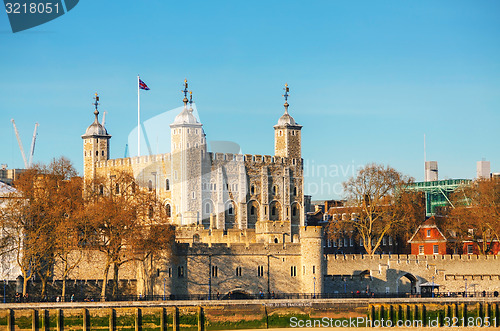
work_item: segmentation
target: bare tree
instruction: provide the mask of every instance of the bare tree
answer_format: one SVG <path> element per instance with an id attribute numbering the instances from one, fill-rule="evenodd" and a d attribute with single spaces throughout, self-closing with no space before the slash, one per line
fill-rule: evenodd
<path id="1" fill-rule="evenodd" d="M 138 185 L 132 175 L 124 172 L 115 172 L 109 179 L 97 178 L 86 187 L 86 216 L 92 224 L 93 234 L 90 241 L 92 247 L 104 253 L 106 257 L 103 270 L 103 286 L 101 292 L 102 301 L 106 299 L 106 289 L 110 268 L 113 267 L 113 283 L 112 296 L 116 295 L 118 288 L 118 276 L 120 268 L 126 263 L 143 260 L 161 250 L 168 249 L 173 237 L 173 231 L 170 225 L 168 216 L 163 206 L 158 200 L 154 191 L 145 190 Z"/>
<path id="2" fill-rule="evenodd" d="M 370 164 L 359 171 L 356 177 L 351 178 L 343 184 L 347 202 L 343 210 L 345 214 L 340 218 L 331 220 L 328 226 L 328 233 L 333 240 L 347 232 L 351 232 L 359 237 L 362 241 L 367 254 L 372 255 L 379 249 L 384 236 L 401 234 L 401 229 L 405 229 L 418 222 L 422 208 L 412 205 L 420 200 L 414 194 L 407 191 L 406 187 L 413 181 L 389 166 Z"/>
<path id="3" fill-rule="evenodd" d="M 499 241 L 500 233 L 500 179 L 481 179 L 473 182 L 470 185 L 459 188 L 451 197 L 453 206 L 448 209 L 448 214 L 443 225 L 448 230 L 455 232 L 458 239 L 462 241 L 470 241 L 476 244 L 479 254 L 483 255 L 492 254 L 492 250 L 494 241 Z"/>
<path id="4" fill-rule="evenodd" d="M 75 178 L 76 172 L 69 160 L 63 157 L 54 160 L 47 166 L 38 164 L 21 175 L 14 183 L 17 193 L 17 199 L 10 199 L 9 204 L 5 210 L 2 219 L 2 227 L 8 235 L 11 249 L 16 251 L 17 260 L 24 278 L 23 296 L 26 294 L 27 282 L 37 274 L 42 282 L 42 297 L 45 293 L 47 281 L 52 276 L 54 263 L 62 242 L 67 240 L 67 236 L 59 235 L 57 229 L 68 225 L 67 219 L 79 206 L 81 191 L 78 186 L 81 181 Z"/>

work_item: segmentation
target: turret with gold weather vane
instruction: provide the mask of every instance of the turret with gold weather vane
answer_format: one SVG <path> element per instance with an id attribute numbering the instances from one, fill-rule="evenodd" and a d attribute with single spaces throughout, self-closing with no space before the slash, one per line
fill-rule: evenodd
<path id="1" fill-rule="evenodd" d="M 289 106 L 288 102 L 289 92 L 289 88 L 288 84 L 285 84 L 283 96 L 285 100 L 284 106 L 285 110 L 284 114 L 279 119 L 277 125 L 274 126 L 275 132 L 275 156 L 290 158 L 293 163 L 298 162 L 292 160 L 301 160 L 301 130 L 302 126 L 295 122 L 294 118 L 289 114 L 288 110 Z"/>
<path id="2" fill-rule="evenodd" d="M 95 107 L 94 112 L 95 117 L 94 121 L 87 129 L 85 133 L 82 137 L 84 146 L 84 178 L 95 178 L 95 172 L 96 162 L 110 159 L 109 158 L 109 139 L 111 138 L 103 124 L 100 123 L 98 118 L 99 112 L 98 108 L 99 104 L 99 96 L 96 91 L 94 98 L 94 102 L 91 104 Z"/>

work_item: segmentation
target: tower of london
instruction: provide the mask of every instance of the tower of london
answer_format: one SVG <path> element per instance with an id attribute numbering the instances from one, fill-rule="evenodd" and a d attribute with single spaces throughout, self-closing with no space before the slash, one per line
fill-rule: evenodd
<path id="1" fill-rule="evenodd" d="M 107 179 L 113 190 L 120 191 L 119 187 L 114 188 L 112 179 L 118 171 L 133 175 L 137 183 L 155 193 L 165 207 L 169 220 L 175 227 L 175 242 L 172 254 L 141 262 L 131 263 L 120 275 L 120 279 L 136 283 L 137 295 L 168 295 L 179 299 L 189 295 L 227 296 L 236 294 L 247 296 L 263 293 L 290 293 L 312 295 L 356 292 L 419 293 L 421 285 L 432 279 L 446 284 L 448 290 L 459 291 L 464 279 L 489 279 L 482 284 L 490 291 L 498 285 L 499 276 L 488 271 L 497 258 L 472 259 L 453 256 L 436 257 L 406 255 L 390 256 L 346 255 L 324 254 L 323 228 L 304 224 L 304 184 L 303 161 L 301 157 L 301 127 L 288 112 L 288 86 L 285 86 L 284 112 L 274 127 L 274 155 L 251 155 L 208 152 L 204 127 L 193 114 L 192 100 L 188 99 L 187 81 L 185 83 L 182 110 L 169 125 L 171 134 L 171 153 L 116 159 L 109 158 L 111 136 L 99 120 L 96 99 L 95 119 L 83 135 L 84 181 L 91 181 L 98 177 Z M 75 270 L 71 276 L 76 279 L 100 279 L 102 271 L 93 263 Z"/>
<path id="2" fill-rule="evenodd" d="M 94 113 L 95 118 L 82 137 L 84 144 L 84 177 L 86 181 L 96 177 L 109 178 L 117 171 L 130 172 L 142 186 L 152 188 L 164 203 L 173 224 L 179 228 L 179 235 L 181 240 L 184 227 L 195 228 L 199 230 L 240 230 L 262 234 L 269 230 L 268 222 L 279 222 L 281 231 L 266 239 L 250 235 L 256 240 L 277 242 L 298 240 L 299 227 L 304 225 L 303 163 L 301 156 L 301 127 L 288 112 L 288 101 L 284 105 L 284 112 L 274 127 L 275 156 L 210 153 L 207 148 L 206 137 L 203 126 L 193 114 L 192 105 L 188 99 L 187 81 L 183 100 L 184 108 L 169 125 L 171 133 L 171 153 L 109 160 L 110 140 L 111 136 L 99 121 L 97 106 Z"/>
<path id="3" fill-rule="evenodd" d="M 203 124 L 193 115 L 192 96 L 188 99 L 187 81 L 185 82 L 183 108 L 170 125 L 171 139 L 171 153 L 116 159 L 109 158 L 111 136 L 99 121 L 96 100 L 95 119 L 82 136 L 84 157 L 84 181 L 90 181 L 98 177 L 110 180 L 119 171 L 131 174 L 142 187 L 154 190 L 164 205 L 171 222 L 176 227 L 175 236 L 176 244 L 175 259 L 167 259 L 156 263 L 156 279 L 145 279 L 142 272 L 129 276 L 138 280 L 137 291 L 143 294 L 157 294 L 161 289 L 161 279 L 170 279 L 168 293 L 176 295 L 213 292 L 226 293 L 244 288 L 251 293 L 278 291 L 291 293 L 321 291 L 322 237 L 320 228 L 305 228 L 304 223 L 303 161 L 301 157 L 301 127 L 288 112 L 288 86 L 285 85 L 284 111 L 274 127 L 274 155 L 247 155 L 209 152 Z M 304 276 L 311 275 L 305 283 Z"/>

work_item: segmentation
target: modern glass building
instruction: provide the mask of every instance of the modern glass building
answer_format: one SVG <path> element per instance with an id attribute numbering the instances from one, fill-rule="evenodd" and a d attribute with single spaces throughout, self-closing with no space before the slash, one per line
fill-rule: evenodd
<path id="1" fill-rule="evenodd" d="M 449 180 L 444 180 L 421 182 L 417 182 L 412 185 L 409 189 L 426 193 L 425 194 L 426 206 L 426 216 L 429 217 L 435 215 L 436 208 L 441 207 L 453 205 L 450 200 L 450 196 L 457 188 L 461 186 L 470 184 L 472 180 L 466 179 L 447 179 Z"/>

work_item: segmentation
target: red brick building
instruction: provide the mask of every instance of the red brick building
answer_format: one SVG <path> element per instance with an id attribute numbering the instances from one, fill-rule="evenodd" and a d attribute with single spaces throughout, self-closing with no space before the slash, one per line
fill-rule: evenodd
<path id="1" fill-rule="evenodd" d="M 463 252 L 464 254 L 475 255 L 479 254 L 478 243 L 470 241 L 464 241 L 463 244 Z M 487 245 L 491 248 L 490 249 L 487 253 L 489 255 L 498 255 L 500 252 L 500 243 L 496 240 L 494 240 Z"/>
<path id="2" fill-rule="evenodd" d="M 447 248 L 447 243 L 456 240 L 450 236 L 445 236 L 437 226 L 435 216 L 432 216 L 421 225 L 419 226 L 414 234 L 408 242 L 411 244 L 411 254 L 416 255 L 438 255 L 451 254 L 455 253 L 451 249 Z"/>

